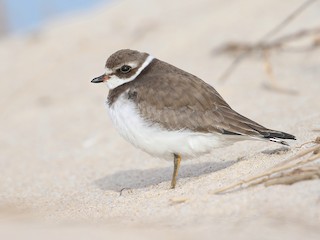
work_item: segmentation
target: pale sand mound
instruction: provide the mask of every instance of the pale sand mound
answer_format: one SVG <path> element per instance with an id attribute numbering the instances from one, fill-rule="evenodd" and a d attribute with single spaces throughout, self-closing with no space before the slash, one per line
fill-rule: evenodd
<path id="1" fill-rule="evenodd" d="M 298 91 L 297 95 L 283 94 L 265 89 L 264 85 L 268 80 L 260 57 L 251 57 L 244 61 L 233 75 L 223 85 L 216 80 L 232 59 L 225 56 L 211 56 L 212 49 L 229 40 L 240 41 L 256 41 L 297 7 L 302 1 L 256 1 L 252 0 L 232 1 L 159 1 L 141 0 L 137 1 L 123 1 L 93 12 L 55 23 L 36 34 L 20 38 L 10 38 L 2 40 L 0 46 L 1 135 L 0 176 L 0 238 L 15 232 L 26 237 L 29 230 L 42 235 L 55 237 L 58 229 L 65 237 L 72 236 L 85 239 L 98 237 L 141 239 L 141 236 L 156 238 L 179 239 L 205 238 L 210 239 L 265 239 L 273 237 L 280 239 L 320 239 L 320 180 L 302 182 L 289 186 L 278 185 L 267 188 L 260 186 L 222 195 L 208 194 L 212 190 L 261 172 L 293 155 L 298 151 L 294 147 L 315 138 L 319 133 L 311 130 L 320 128 L 320 62 L 320 50 L 271 53 L 271 60 L 279 84 L 283 87 Z M 291 144 L 294 148 L 280 155 L 270 153 L 281 146 L 274 143 L 262 142 L 243 142 L 224 149 L 215 150 L 211 155 L 192 161 L 182 163 L 177 188 L 169 190 L 172 167 L 172 162 L 155 159 L 128 144 L 115 131 L 105 111 L 104 103 L 107 93 L 106 87 L 89 83 L 92 78 L 102 73 L 106 57 L 120 48 L 129 48 L 150 52 L 155 56 L 197 75 L 214 86 L 234 109 L 265 126 L 294 134 L 299 139 Z M 282 34 L 316 26 L 320 21 L 320 6 L 319 2 L 308 9 L 284 30 Z M 37 228 L 38 222 L 47 222 L 45 230 Z M 131 188 L 120 196 L 118 191 L 123 188 Z M 52 221 L 60 223 L 56 227 L 51 226 Z M 17 231 L 17 218 L 22 225 Z M 32 221 L 31 226 L 24 223 Z"/>

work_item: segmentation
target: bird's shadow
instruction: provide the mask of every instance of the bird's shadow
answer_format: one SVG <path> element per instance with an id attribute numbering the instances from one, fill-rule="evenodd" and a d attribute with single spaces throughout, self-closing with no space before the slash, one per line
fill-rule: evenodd
<path id="1" fill-rule="evenodd" d="M 173 167 L 166 167 L 164 168 L 155 168 L 143 170 L 139 169 L 128 170 L 124 171 L 119 171 L 113 174 L 106 176 L 95 181 L 94 184 L 98 186 L 102 190 L 106 190 L 119 191 L 125 188 L 132 189 L 136 189 L 145 188 L 154 185 L 158 184 L 165 181 L 170 181 L 172 176 Z M 200 163 L 190 164 L 181 165 L 178 178 L 185 178 L 196 177 L 221 170 L 230 166 L 238 161 L 226 161 L 224 162 L 204 162 Z"/>

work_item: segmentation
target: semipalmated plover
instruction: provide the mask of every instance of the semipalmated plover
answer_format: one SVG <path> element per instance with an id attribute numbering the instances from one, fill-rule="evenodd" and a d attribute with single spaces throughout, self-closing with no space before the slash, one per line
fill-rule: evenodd
<path id="1" fill-rule="evenodd" d="M 214 148 L 223 147 L 242 140 L 266 140 L 286 145 L 288 144 L 281 139 L 296 139 L 293 135 L 283 132 L 269 129 L 241 115 L 232 109 L 213 87 L 197 77 L 176 67 L 151 56 L 147 53 L 125 49 L 116 52 L 108 58 L 105 66 L 106 71 L 102 76 L 95 78 L 90 82 L 96 83 L 105 82 L 110 90 L 108 95 L 107 106 L 110 116 L 120 134 L 133 145 L 154 156 L 169 159 L 174 158 L 174 168 L 171 187 L 175 188 L 178 171 L 181 159 L 196 157 L 211 152 Z"/>

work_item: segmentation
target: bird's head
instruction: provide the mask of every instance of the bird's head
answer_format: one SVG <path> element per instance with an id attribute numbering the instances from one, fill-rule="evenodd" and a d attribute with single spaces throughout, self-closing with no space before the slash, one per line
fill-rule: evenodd
<path id="1" fill-rule="evenodd" d="M 114 53 L 107 59 L 105 67 L 105 73 L 102 75 L 93 79 L 91 82 L 96 83 L 105 82 L 109 89 L 113 89 L 128 82 L 133 81 L 149 63 L 153 60 L 153 57 L 149 54 L 133 50 L 126 49 L 122 49 Z"/>

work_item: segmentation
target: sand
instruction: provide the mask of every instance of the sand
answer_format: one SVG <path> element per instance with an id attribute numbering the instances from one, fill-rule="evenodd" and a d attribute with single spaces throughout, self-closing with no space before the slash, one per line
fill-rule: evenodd
<path id="1" fill-rule="evenodd" d="M 94 10 L 73 15 L 48 24 L 42 30 L 23 36 L 10 36 L 0 41 L 0 94 L 1 118 L 0 153 L 0 239 L 15 238 L 104 239 L 221 239 L 320 239 L 320 180 L 300 182 L 290 186 L 278 185 L 266 188 L 262 185 L 221 195 L 211 195 L 210 191 L 262 172 L 298 152 L 297 146 L 318 136 L 320 127 L 320 67 L 320 50 L 270 52 L 270 58 L 278 84 L 282 87 L 298 93 L 290 94 L 269 90 L 264 86 L 269 80 L 264 68 L 264 62 L 259 55 L 249 56 L 223 84 L 217 80 L 233 58 L 226 55 L 213 56 L 211 50 L 229 41 L 250 42 L 256 41 L 300 5 L 302 1 L 257 1 L 251 0 L 233 1 L 229 0 L 171 1 L 139 0 L 112 3 Z M 148 52 L 159 58 L 197 75 L 214 86 L 234 109 L 267 127 L 292 133 L 299 139 L 291 143 L 291 149 L 279 154 L 272 154 L 282 145 L 266 142 L 242 142 L 226 148 L 214 150 L 210 155 L 182 163 L 176 190 L 169 189 L 173 162 L 154 158 L 133 147 L 118 135 L 105 110 L 104 104 L 108 91 L 105 86 L 90 83 L 91 78 L 101 75 L 107 56 L 120 48 L 129 48 Z M 311 6 L 278 35 L 289 33 L 317 26 L 320 20 L 320 2 Z M 310 45 L 310 38 L 294 44 L 300 46 Z M 127 187 L 120 197 L 119 191 Z"/>

